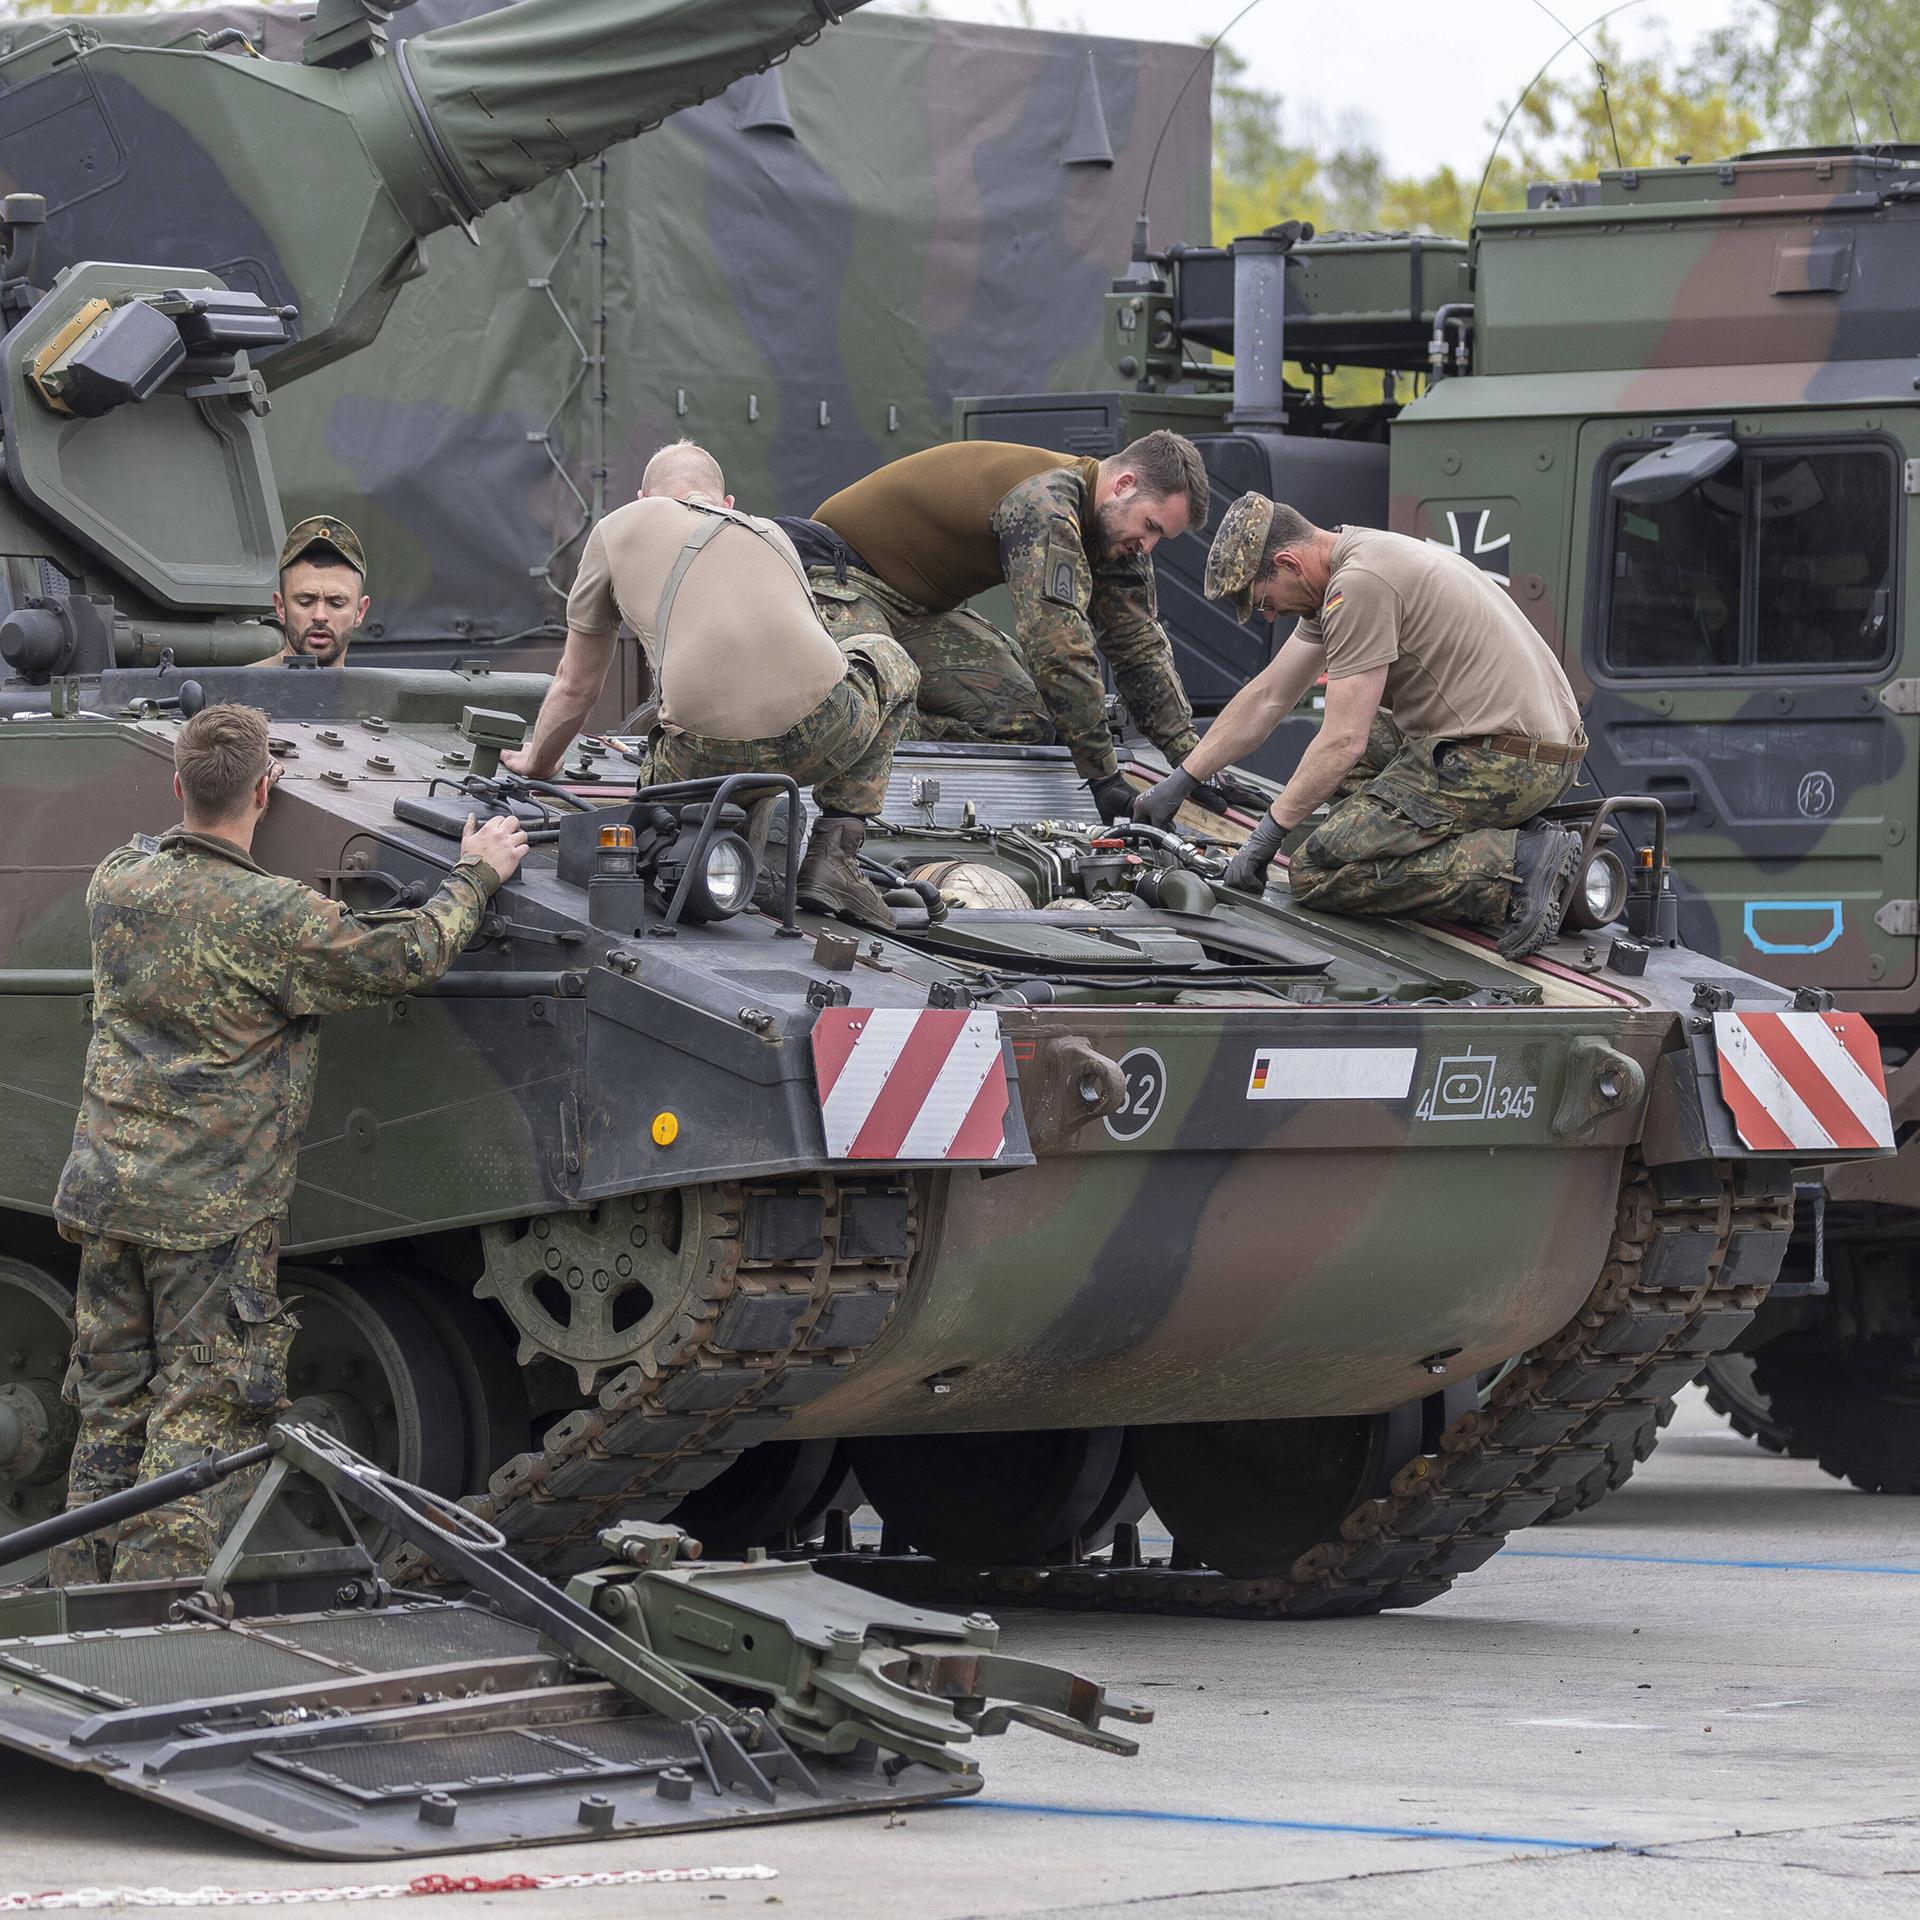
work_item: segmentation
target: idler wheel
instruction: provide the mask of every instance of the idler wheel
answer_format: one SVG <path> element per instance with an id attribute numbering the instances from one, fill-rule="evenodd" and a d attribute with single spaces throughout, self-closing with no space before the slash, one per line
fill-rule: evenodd
<path id="1" fill-rule="evenodd" d="M 1361 1502 L 1384 1493 L 1391 1476 L 1421 1449 L 1421 1403 L 1414 1402 L 1387 1414 L 1157 1425 L 1133 1428 L 1130 1436 L 1136 1467 L 1151 1505 L 1182 1551 L 1233 1578 L 1283 1577 L 1303 1552 L 1336 1534 L 1342 1519 Z"/>
<path id="2" fill-rule="evenodd" d="M 1114 1494 L 1123 1463 L 1125 1430 L 1104 1428 L 988 1434 L 922 1435 L 856 1439 L 848 1443 L 848 1459 L 866 1497 L 880 1515 L 888 1533 L 933 1558 L 982 1564 L 1007 1564 L 1061 1558 L 1104 1510 L 1106 1526 L 1119 1516 Z"/>
<path id="3" fill-rule="evenodd" d="M 58 1398 L 73 1335 L 71 1286 L 47 1271 L 17 1258 L 0 1258 L 0 1536 L 64 1509 L 67 1471 L 75 1430 L 75 1416 Z"/>
<path id="4" fill-rule="evenodd" d="M 1867 1351 L 1818 1345 L 1804 1336 L 1782 1336 L 1756 1350 L 1752 1384 L 1770 1408 L 1771 1424 L 1793 1456 L 1815 1458 L 1823 1470 L 1869 1492 L 1920 1494 L 1920 1355 L 1879 1349 Z"/>
<path id="5" fill-rule="evenodd" d="M 280 1290 L 300 1324 L 291 1346 L 288 1372 L 291 1419 L 319 1424 L 397 1476 L 448 1496 L 464 1492 L 469 1447 L 459 1382 L 444 1346 L 426 1317 L 377 1269 L 362 1277 L 331 1269 L 288 1266 L 281 1270 Z M 292 1509 L 297 1520 L 319 1534 L 325 1512 L 316 1499 L 303 1509 L 296 1496 Z"/>
<path id="6" fill-rule="evenodd" d="M 768 1441 L 743 1451 L 721 1474 L 683 1499 L 668 1518 L 701 1542 L 709 1554 L 721 1556 L 754 1546 L 783 1547 L 789 1527 L 803 1541 L 830 1505 L 837 1504 L 850 1475 L 842 1442 L 834 1440 Z"/>

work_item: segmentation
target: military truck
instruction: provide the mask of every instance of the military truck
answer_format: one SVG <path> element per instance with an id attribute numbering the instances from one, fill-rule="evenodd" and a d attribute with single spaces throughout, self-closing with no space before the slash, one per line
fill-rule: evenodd
<path id="1" fill-rule="evenodd" d="M 1707 1369 L 1710 1396 L 1739 1426 L 1871 1489 L 1920 1491 L 1920 1300 L 1910 1268 L 1920 1194 L 1909 1138 L 1920 1082 L 1914 1060 L 1920 930 L 1912 812 L 1920 705 L 1906 644 L 1907 547 L 1920 480 L 1920 380 L 1902 331 L 1916 269 L 1916 154 L 1885 148 L 1764 153 L 1536 186 L 1524 211 L 1483 215 L 1468 242 L 1409 235 L 1311 235 L 1288 223 L 1227 246 L 1141 254 L 1108 301 L 1115 390 L 963 402 L 957 430 L 1107 449 L 1148 424 L 1187 425 L 1205 446 L 1218 495 L 1258 485 L 1321 521 L 1383 524 L 1459 551 L 1505 583 L 1575 681 L 1587 713 L 1592 790 L 1657 794 L 1668 808 L 1682 936 L 1690 945 L 1870 1016 L 1890 1075 L 1900 1156 L 1807 1182 L 1786 1274 L 1735 1354 Z M 1160 554 L 1160 585 L 1190 688 L 1214 705 L 1270 656 L 1284 632 L 1235 626 L 1196 594 L 1205 541 L 1189 537 Z M 1816 1146 L 1850 1124 L 1840 1111 L 1799 1102 L 1781 1142 Z M 1266 766 L 1290 768 L 1314 720 L 1304 713 L 1274 745 Z M 1380 399 L 1351 400 L 1361 373 L 1382 380 Z"/>
<path id="2" fill-rule="evenodd" d="M 11 1092 L 0 1121 L 0 1514 L 27 1520 L 59 1504 L 71 1418 L 58 1399 L 71 1259 L 47 1217 L 75 1108 L 90 1016 L 84 884 L 109 846 L 169 824 L 168 748 L 182 715 L 227 698 L 265 707 L 284 774 L 256 851 L 366 913 L 423 898 L 475 808 L 513 809 L 538 843 L 461 963 L 432 991 L 333 1025 L 300 1167 L 283 1279 L 304 1318 L 290 1377 L 298 1415 L 440 1495 L 460 1494 L 534 1568 L 565 1574 L 602 1559 L 608 1520 L 673 1518 L 728 1546 L 814 1539 L 853 1470 L 886 1527 L 874 1553 L 829 1527 L 837 1571 L 941 1595 L 1006 1590 L 1055 1603 L 1258 1615 L 1369 1611 L 1427 1600 L 1641 1436 L 1678 1383 L 1749 1324 L 1786 1248 L 1791 1154 L 1763 1143 L 1738 1064 L 1798 1033 L 1847 1098 L 1878 1082 L 1861 1024 L 1676 944 L 1661 804 L 1622 796 L 1578 815 L 1593 865 L 1629 815 L 1649 825 L 1621 932 L 1511 964 L 1466 932 L 1324 918 L 1219 884 L 1230 820 L 1105 830 L 1059 749 L 925 748 L 903 757 L 871 848 L 897 903 L 897 931 L 877 938 L 795 915 L 801 796 L 789 781 L 740 778 L 634 790 L 626 741 L 588 740 L 550 785 L 500 772 L 546 684 L 529 675 L 276 665 L 264 612 L 280 530 L 253 355 L 320 363 L 377 322 L 424 236 L 806 37 L 821 15 L 799 0 L 662 10 L 625 0 L 533 0 L 379 53 L 377 10 L 322 7 L 305 68 L 57 39 L 17 55 L 0 127 L 164 97 L 183 120 L 272 126 L 290 166 L 261 166 L 260 195 L 302 196 L 321 157 L 346 221 L 296 314 L 195 267 L 81 261 L 36 286 L 31 250 L 58 212 L 46 198 L 8 198 L 0 403 L 9 483 L 0 511 L 12 606 L 0 621 L 7 889 L 0 914 Z M 785 823 L 763 887 L 747 803 Z M 1151 1559 L 1135 1524 L 1150 1499 L 1176 1543 Z"/>

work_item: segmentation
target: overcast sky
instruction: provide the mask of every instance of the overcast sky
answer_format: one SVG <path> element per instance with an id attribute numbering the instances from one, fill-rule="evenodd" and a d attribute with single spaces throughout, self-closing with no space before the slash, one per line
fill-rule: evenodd
<path id="1" fill-rule="evenodd" d="M 1566 35 L 1533 0 L 1351 0 L 1339 8 L 1293 0 L 1264 0 L 1228 39 L 1251 64 L 1250 78 L 1284 96 L 1289 136 L 1306 139 L 1338 128 L 1344 113 L 1358 113 L 1395 172 L 1423 173 L 1444 162 L 1476 173 L 1486 157 L 1488 131 Z M 1231 20 L 1245 0 L 1032 0 L 1039 25 L 1163 40 L 1205 40 Z M 1610 24 L 1623 44 L 1635 52 L 1666 42 L 1679 51 L 1740 13 L 1739 0 L 1650 0 L 1621 14 Z M 942 17 L 1004 23 L 1019 18 L 1014 0 L 933 0 L 932 11 Z M 1584 28 L 1608 0 L 1548 0 L 1569 27 Z M 1569 49 L 1557 70 L 1578 73 L 1581 54 Z"/>

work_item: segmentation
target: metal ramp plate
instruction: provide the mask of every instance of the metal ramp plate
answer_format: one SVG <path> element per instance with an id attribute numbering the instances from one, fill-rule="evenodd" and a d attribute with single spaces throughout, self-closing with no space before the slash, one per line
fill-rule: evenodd
<path id="1" fill-rule="evenodd" d="M 883 1768 L 869 1748 L 842 1760 L 811 1754 L 766 1776 L 729 1756 L 731 1741 L 708 1721 L 674 1721 L 543 1647 L 538 1634 L 470 1601 L 130 1627 L 0 1640 L 0 1744 L 294 1853 L 319 1857 L 378 1858 L 661 1832 L 918 1804 L 978 1792 L 979 1776 L 894 1760 Z"/>

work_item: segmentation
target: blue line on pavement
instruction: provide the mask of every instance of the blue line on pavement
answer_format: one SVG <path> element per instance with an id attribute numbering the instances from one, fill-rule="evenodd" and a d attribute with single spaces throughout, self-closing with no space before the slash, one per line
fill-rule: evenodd
<path id="1" fill-rule="evenodd" d="M 1508 1548 L 1501 1558 L 1556 1559 L 1681 1566 L 1849 1573 L 1920 1578 L 1920 1567 L 1876 1563 L 1703 1557 L 1589 1550 Z"/>
<path id="2" fill-rule="evenodd" d="M 1471 1831 L 1201 1814 L 1156 1809 L 1087 1807 L 985 1798 L 971 1798 L 941 1803 L 948 1807 L 1048 1815 L 1088 1819 L 1141 1821 L 1270 1831 L 1453 1842 L 1546 1850 L 1595 1852 L 1616 1850 L 1621 1843 Z"/>

